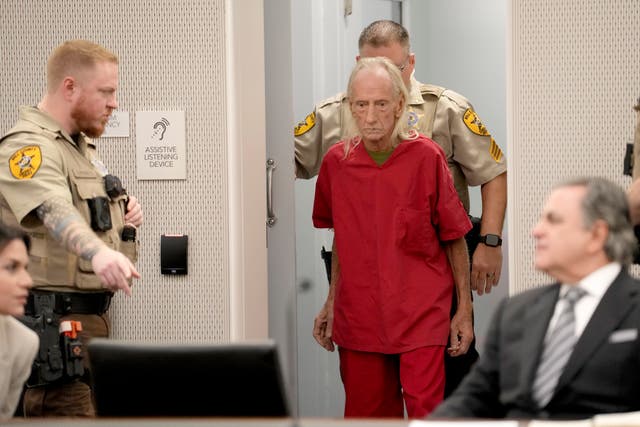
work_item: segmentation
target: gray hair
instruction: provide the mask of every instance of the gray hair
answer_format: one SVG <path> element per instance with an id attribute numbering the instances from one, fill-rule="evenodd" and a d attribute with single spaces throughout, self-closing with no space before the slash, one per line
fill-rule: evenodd
<path id="1" fill-rule="evenodd" d="M 401 101 L 403 105 L 403 109 L 401 115 L 396 121 L 394 129 L 391 136 L 393 147 L 396 147 L 402 140 L 415 139 L 419 136 L 409 125 L 407 106 L 409 96 L 408 91 L 397 66 L 392 63 L 389 59 L 382 57 L 370 57 L 368 58 L 361 58 L 356 62 L 349 79 L 347 91 L 347 97 L 350 104 L 353 98 L 353 84 L 356 77 L 362 70 L 369 69 L 383 69 L 389 77 L 391 81 L 393 89 L 393 99 Z M 355 120 L 351 120 L 351 125 L 346 131 L 345 158 L 351 149 L 361 142 L 360 132 L 355 125 Z"/>
<path id="2" fill-rule="evenodd" d="M 629 205 L 626 193 L 620 186 L 602 177 L 580 177 L 567 180 L 559 184 L 555 188 L 578 186 L 586 188 L 586 193 L 581 205 L 584 227 L 589 228 L 598 220 L 602 220 L 608 225 L 609 233 L 603 249 L 610 261 L 618 262 L 626 266 L 631 264 L 636 249 L 638 244 L 631 223 Z"/>
<path id="3" fill-rule="evenodd" d="M 362 52 L 363 47 L 368 45 L 377 48 L 382 46 L 386 46 L 392 43 L 396 42 L 402 46 L 407 56 L 410 52 L 410 43 L 408 31 L 402 25 L 390 20 L 378 20 L 367 26 L 361 33 L 359 39 L 359 50 Z"/>

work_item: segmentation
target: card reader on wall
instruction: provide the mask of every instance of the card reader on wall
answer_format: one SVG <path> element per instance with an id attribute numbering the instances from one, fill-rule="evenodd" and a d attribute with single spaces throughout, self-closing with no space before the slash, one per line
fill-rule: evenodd
<path id="1" fill-rule="evenodd" d="M 161 266 L 161 274 L 182 275 L 187 275 L 187 251 L 188 235 L 161 235 L 161 246 L 160 250 Z"/>

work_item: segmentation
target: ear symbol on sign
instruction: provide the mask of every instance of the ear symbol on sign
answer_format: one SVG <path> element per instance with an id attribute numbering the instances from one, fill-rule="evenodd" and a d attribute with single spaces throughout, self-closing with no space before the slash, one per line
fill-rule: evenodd
<path id="1" fill-rule="evenodd" d="M 153 137 L 160 133 L 160 134 L 159 140 L 162 140 L 166 131 L 168 125 L 170 125 L 169 121 L 165 118 L 162 118 L 162 120 L 157 122 L 152 126 L 155 130 L 155 131 L 152 136 Z"/>

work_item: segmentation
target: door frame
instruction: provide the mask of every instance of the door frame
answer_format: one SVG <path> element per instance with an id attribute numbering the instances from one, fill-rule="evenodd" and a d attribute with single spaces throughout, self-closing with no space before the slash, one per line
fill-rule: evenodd
<path id="1" fill-rule="evenodd" d="M 297 361 L 296 318 L 294 195 L 294 168 L 292 144 L 292 125 L 293 121 L 291 77 L 291 0 L 270 0 L 266 9 L 262 0 L 226 0 L 227 43 L 227 78 L 229 209 L 230 330 L 232 340 L 263 339 L 268 337 L 276 343 L 293 416 L 297 416 Z M 276 222 L 267 228 L 266 159 L 276 161 L 271 188 Z M 278 108 L 266 108 L 266 99 Z M 271 46 L 267 56 L 264 46 Z"/>
<path id="2" fill-rule="evenodd" d="M 266 141 L 264 59 L 263 0 L 225 0 L 226 37 L 225 41 L 226 57 L 228 177 L 227 193 L 229 210 L 228 254 L 230 299 L 229 305 L 230 341 L 268 338 L 268 282 L 267 251 L 265 227 L 266 187 L 265 171 Z M 251 126 L 247 126 L 246 117 L 251 117 Z"/>

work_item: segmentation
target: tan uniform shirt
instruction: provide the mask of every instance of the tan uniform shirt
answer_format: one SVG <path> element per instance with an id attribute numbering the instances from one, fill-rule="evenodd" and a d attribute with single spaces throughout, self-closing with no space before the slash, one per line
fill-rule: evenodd
<path id="1" fill-rule="evenodd" d="M 7 137 L 0 144 L 0 189 L 11 210 L 19 223 L 31 220 L 35 222 L 35 218 L 26 218 L 31 212 L 45 201 L 53 197 L 60 197 L 72 204 L 72 197 L 67 180 L 68 172 L 61 152 L 55 145 L 54 138 L 59 131 L 70 143 L 75 144 L 69 136 L 61 130 L 59 124 L 46 114 L 34 108 L 28 107 L 22 107 L 19 114 L 19 119 L 34 123 L 50 131 L 51 138 L 31 133 L 20 133 Z"/>
<path id="2" fill-rule="evenodd" d="M 444 149 L 456 189 L 468 213 L 469 209 L 468 186 L 482 185 L 506 171 L 506 160 L 500 148 L 477 116 L 468 100 L 456 92 L 439 87 L 420 83 L 412 77 L 409 105 L 409 122 L 412 127 L 438 143 Z M 310 178 L 317 175 L 324 155 L 331 146 L 341 140 L 354 125 L 345 93 L 341 93 L 318 104 L 313 112 L 294 129 L 296 172 L 296 177 L 301 178 Z"/>
<path id="3" fill-rule="evenodd" d="M 33 107 L 21 107 L 18 124 L 0 141 L 0 220 L 9 225 L 21 225 L 32 237 L 31 257 L 29 271 L 34 281 L 34 287 L 55 290 L 103 290 L 101 283 L 92 270 L 90 261 L 82 259 L 69 252 L 54 239 L 35 214 L 35 209 L 47 200 L 56 197 L 63 199 L 76 207 L 83 218 L 90 224 L 88 200 L 97 197 L 108 198 L 102 176 L 106 171 L 95 153 L 95 147 L 92 141 L 81 133 L 76 143 L 55 120 L 45 113 Z M 133 242 L 122 242 L 120 236 L 124 223 L 124 202 L 126 195 L 109 201 L 109 212 L 113 228 L 104 232 L 96 231 L 96 235 L 109 247 L 124 253 L 135 262 L 137 245 Z"/>

